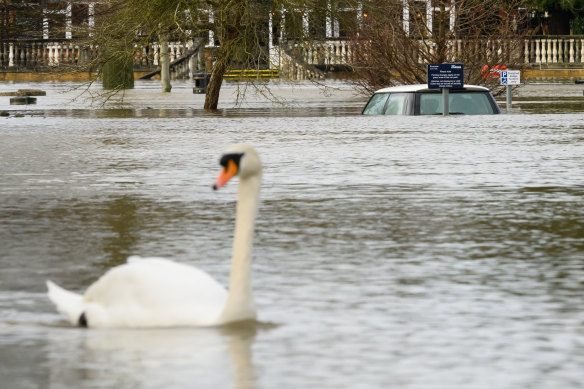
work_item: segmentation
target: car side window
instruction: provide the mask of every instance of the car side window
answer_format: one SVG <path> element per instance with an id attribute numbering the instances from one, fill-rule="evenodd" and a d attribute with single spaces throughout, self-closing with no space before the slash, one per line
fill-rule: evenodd
<path id="1" fill-rule="evenodd" d="M 383 111 L 389 94 L 385 93 L 379 93 L 373 95 L 364 109 L 362 115 L 379 115 L 383 114 Z"/>
<path id="2" fill-rule="evenodd" d="M 402 115 L 404 110 L 404 106 L 406 101 L 406 94 L 397 94 L 395 93 L 390 95 L 386 110 L 384 114 L 387 115 Z"/>
<path id="3" fill-rule="evenodd" d="M 419 107 L 420 115 L 434 115 L 442 113 L 442 95 L 437 93 L 423 93 L 419 95 L 419 102 L 420 106 Z"/>
<path id="4" fill-rule="evenodd" d="M 465 92 L 451 91 L 449 95 L 449 114 L 479 115 L 490 114 L 497 113 L 491 105 L 489 93 L 479 92 Z M 442 93 L 419 93 L 419 115 L 434 115 L 442 113 Z"/>
<path id="5" fill-rule="evenodd" d="M 449 111 L 454 114 L 478 115 L 491 114 L 493 113 L 493 109 L 490 103 L 488 93 L 479 93 L 476 92 L 472 93 L 458 93 L 451 95 Z"/>

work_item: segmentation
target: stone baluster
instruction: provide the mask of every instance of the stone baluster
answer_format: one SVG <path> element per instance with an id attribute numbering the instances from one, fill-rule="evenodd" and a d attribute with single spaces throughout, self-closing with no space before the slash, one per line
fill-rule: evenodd
<path id="1" fill-rule="evenodd" d="M 524 41 L 524 63 L 529 63 L 529 42 L 526 38 Z"/>
<path id="2" fill-rule="evenodd" d="M 557 45 L 558 41 L 555 39 L 553 40 L 552 41 L 552 61 L 553 63 L 557 63 L 558 61 L 558 54 Z"/>
<path id="3" fill-rule="evenodd" d="M 55 60 L 54 53 L 54 45 L 52 42 L 48 42 L 50 43 L 47 43 L 48 57 L 48 65 L 50 66 L 54 66 L 56 62 Z"/>
<path id="4" fill-rule="evenodd" d="M 563 39 L 561 39 L 557 42 L 559 42 L 558 53 L 558 62 L 564 62 L 564 44 L 565 40 Z"/>
<path id="5" fill-rule="evenodd" d="M 14 65 L 14 45 L 13 43 L 9 43 L 9 67 L 13 67 Z"/>
<path id="6" fill-rule="evenodd" d="M 553 61 L 552 54 L 552 41 L 551 39 L 547 39 L 547 63 L 551 63 Z"/>
<path id="7" fill-rule="evenodd" d="M 574 63 L 575 62 L 574 55 L 574 39 L 570 39 L 569 50 L 569 61 L 570 63 Z"/>
<path id="8" fill-rule="evenodd" d="M 36 66 L 37 64 L 37 44 L 36 42 L 32 42 L 31 47 L 31 55 L 29 60 L 30 60 L 32 66 Z"/>
<path id="9" fill-rule="evenodd" d="M 546 50 L 546 40 L 544 39 L 542 40 L 541 41 L 541 63 L 545 63 L 547 61 Z"/>
<path id="10" fill-rule="evenodd" d="M 54 47 L 53 42 L 48 42 L 47 45 L 48 63 L 49 66 L 54 66 L 55 64 L 54 51 Z"/>

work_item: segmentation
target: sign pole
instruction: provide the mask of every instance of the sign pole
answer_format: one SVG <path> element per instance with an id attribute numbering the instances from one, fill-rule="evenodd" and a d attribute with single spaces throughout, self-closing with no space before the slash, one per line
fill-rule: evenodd
<path id="1" fill-rule="evenodd" d="M 506 88 L 506 107 L 507 109 L 511 109 L 512 107 L 512 85 L 507 85 Z"/>
<path id="2" fill-rule="evenodd" d="M 516 70 L 504 70 L 506 71 L 501 71 L 500 76 L 501 85 L 506 86 L 506 107 L 509 111 L 512 107 L 512 85 L 520 85 L 520 71 Z"/>
<path id="3" fill-rule="evenodd" d="M 443 112 L 443 116 L 448 116 L 449 114 L 449 88 L 442 88 L 442 94 Z"/>

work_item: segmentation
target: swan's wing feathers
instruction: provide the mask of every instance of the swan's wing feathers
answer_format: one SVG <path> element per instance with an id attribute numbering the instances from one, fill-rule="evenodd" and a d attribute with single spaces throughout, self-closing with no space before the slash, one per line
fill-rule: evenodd
<path id="1" fill-rule="evenodd" d="M 173 322 L 177 325 L 202 324 L 207 320 L 212 321 L 222 312 L 227 296 L 227 291 L 208 274 L 194 267 L 159 258 L 132 258 L 128 263 L 111 269 L 89 288 L 84 297 L 84 302 L 93 306 L 93 311 L 88 313 L 90 324 L 92 319 L 106 321 L 113 326 L 128 326 L 154 322 L 164 325 L 168 322 Z"/>

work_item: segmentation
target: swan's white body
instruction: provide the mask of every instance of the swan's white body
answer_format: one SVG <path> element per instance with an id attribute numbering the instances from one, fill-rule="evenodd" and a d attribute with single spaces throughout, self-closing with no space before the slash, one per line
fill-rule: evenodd
<path id="1" fill-rule="evenodd" d="M 254 149 L 246 145 L 233 145 L 224 157 L 233 156 L 241 158 L 235 171 L 240 177 L 233 253 L 229 292 L 205 272 L 194 267 L 161 258 L 150 258 L 130 257 L 127 263 L 111 269 L 88 288 L 84 295 L 74 294 L 47 280 L 48 295 L 60 312 L 66 315 L 72 324 L 82 324 L 91 327 L 160 327 L 183 326 L 211 326 L 255 318 L 256 313 L 251 290 L 251 251 L 258 204 L 261 175 L 261 163 Z M 226 177 L 218 186 L 224 185 L 230 177 Z M 223 175 L 228 170 L 226 161 Z"/>

